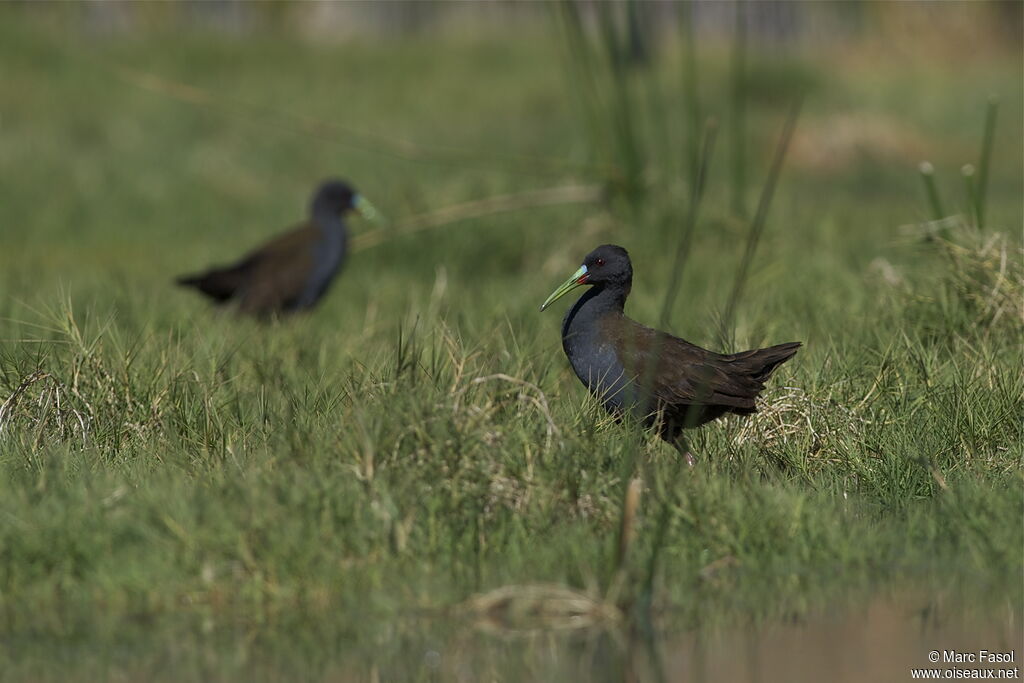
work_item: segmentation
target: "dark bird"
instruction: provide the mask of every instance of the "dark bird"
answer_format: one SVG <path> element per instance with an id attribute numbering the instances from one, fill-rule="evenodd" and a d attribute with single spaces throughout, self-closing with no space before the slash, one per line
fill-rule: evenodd
<path id="1" fill-rule="evenodd" d="M 377 219 L 377 211 L 345 181 L 330 180 L 321 184 L 312 197 L 309 211 L 310 217 L 305 223 L 275 238 L 231 265 L 211 269 L 203 273 L 179 277 L 176 281 L 180 285 L 194 287 L 219 304 L 235 301 L 240 311 L 261 316 L 279 312 L 294 312 L 310 309 L 323 297 L 343 263 L 347 251 L 348 231 L 343 217 L 354 209 L 367 218 Z"/>
<path id="2" fill-rule="evenodd" d="M 615 417 L 630 412 L 650 427 L 656 427 L 660 436 L 675 447 L 693 464 L 693 457 L 687 450 L 681 430 L 702 425 L 727 413 L 750 414 L 756 412 L 755 399 L 775 369 L 796 354 L 800 341 L 731 354 L 715 353 L 663 332 L 646 327 L 624 316 L 624 306 L 632 285 L 632 266 L 626 249 L 615 245 L 601 245 L 585 257 L 583 265 L 548 297 L 541 310 L 579 286 L 591 286 L 566 313 L 562 326 L 562 346 L 576 375 Z"/>

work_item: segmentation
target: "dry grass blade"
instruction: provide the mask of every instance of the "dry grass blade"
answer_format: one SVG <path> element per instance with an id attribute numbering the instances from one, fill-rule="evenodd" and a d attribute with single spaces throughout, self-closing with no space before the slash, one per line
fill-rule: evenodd
<path id="1" fill-rule="evenodd" d="M 0 436 L 13 433 L 14 427 L 19 420 L 25 424 L 25 431 L 34 430 L 34 447 L 56 440 L 64 440 L 79 436 L 84 446 L 87 441 L 90 431 L 92 408 L 88 403 L 74 407 L 77 398 L 68 387 L 47 372 L 37 370 L 24 378 L 0 407 Z M 34 401 L 21 401 L 31 386 L 40 384 L 39 394 Z"/>
<path id="2" fill-rule="evenodd" d="M 624 566 L 636 533 L 636 522 L 643 485 L 642 479 L 635 477 L 628 484 L 623 501 L 620 524 L 618 548 L 616 563 L 620 571 Z"/>
<path id="3" fill-rule="evenodd" d="M 461 203 L 406 219 L 389 230 L 380 229 L 356 236 L 352 242 L 352 251 L 356 252 L 376 246 L 395 236 L 402 236 L 464 220 L 525 209 L 579 203 L 598 203 L 603 199 L 604 191 L 599 185 L 571 185 L 567 186 L 501 195 Z"/>
<path id="4" fill-rule="evenodd" d="M 940 243 L 949 256 L 951 265 L 948 277 L 950 285 L 967 307 L 975 313 L 977 323 L 991 329 L 1003 320 L 1017 326 L 1024 324 L 1024 250 L 1012 248 L 1002 233 L 995 233 L 983 240 L 976 238 L 972 243 L 960 244 L 944 240 Z"/>
<path id="5" fill-rule="evenodd" d="M 42 371 L 36 371 L 24 378 L 0 407 L 0 435 L 4 432 L 5 428 L 11 421 L 11 417 L 20 397 L 32 384 L 49 378 L 49 374 Z"/>
<path id="6" fill-rule="evenodd" d="M 497 380 L 507 382 L 531 389 L 535 395 L 520 392 L 517 397 L 534 405 L 545 418 L 546 422 L 546 439 L 545 448 L 550 449 L 553 438 L 559 434 L 559 430 L 552 417 L 546 395 L 537 385 L 503 373 L 500 373 L 476 378 L 468 386 L 475 386 L 485 382 Z"/>
<path id="7" fill-rule="evenodd" d="M 744 420 L 732 439 L 735 445 L 753 443 L 767 449 L 780 448 L 793 443 L 805 443 L 810 445 L 811 451 L 824 460 L 838 457 L 839 440 L 858 434 L 863 426 L 870 422 L 855 411 L 829 396 L 815 396 L 798 387 L 783 387 L 766 393 L 757 400 L 758 414 Z"/>

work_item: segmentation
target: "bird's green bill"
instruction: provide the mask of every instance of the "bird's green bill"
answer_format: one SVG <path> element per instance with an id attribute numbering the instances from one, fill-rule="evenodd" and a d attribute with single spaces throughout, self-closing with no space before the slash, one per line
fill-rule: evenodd
<path id="1" fill-rule="evenodd" d="M 548 306 L 569 292 L 578 287 L 587 284 L 588 272 L 587 267 L 583 265 L 567 280 L 554 291 L 540 307 L 541 311 L 545 310 Z"/>
<path id="2" fill-rule="evenodd" d="M 356 195 L 353 199 L 353 206 L 360 215 L 369 220 L 380 223 L 384 222 L 383 216 L 380 213 L 366 198 L 361 195 Z"/>

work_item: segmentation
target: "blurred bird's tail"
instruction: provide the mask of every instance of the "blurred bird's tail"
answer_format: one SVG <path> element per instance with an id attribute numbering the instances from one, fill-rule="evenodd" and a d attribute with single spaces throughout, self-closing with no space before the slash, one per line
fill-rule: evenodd
<path id="1" fill-rule="evenodd" d="M 231 298 L 242 284 L 244 272 L 242 268 L 236 266 L 219 269 L 213 269 L 201 274 L 179 276 L 175 281 L 178 285 L 195 288 L 217 302 L 224 302 Z"/>

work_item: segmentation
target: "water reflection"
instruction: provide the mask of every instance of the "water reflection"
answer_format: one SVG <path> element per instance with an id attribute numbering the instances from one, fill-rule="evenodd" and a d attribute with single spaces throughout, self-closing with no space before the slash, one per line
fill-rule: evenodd
<path id="1" fill-rule="evenodd" d="M 962 603 L 951 608 L 934 601 L 888 598 L 758 623 L 724 620 L 709 624 L 680 625 L 671 615 L 645 619 L 608 620 L 577 629 L 497 623 L 466 616 L 416 617 L 377 621 L 354 612 L 272 615 L 259 624 L 198 616 L 175 619 L 60 622 L 5 638 L 0 646 L 0 681 L 324 681 L 594 681 L 623 682 L 704 681 L 769 682 L 909 680 L 911 667 L 929 667 L 927 652 L 942 649 L 1010 651 L 1020 660 L 1022 636 L 1019 606 L 995 599 L 976 609 Z"/>

